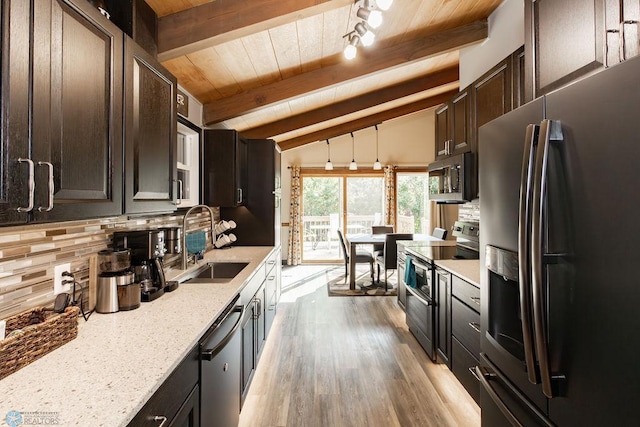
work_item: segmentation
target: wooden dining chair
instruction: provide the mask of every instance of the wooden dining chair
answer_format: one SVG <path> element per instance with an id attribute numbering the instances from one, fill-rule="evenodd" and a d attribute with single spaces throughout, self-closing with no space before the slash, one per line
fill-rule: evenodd
<path id="1" fill-rule="evenodd" d="M 380 271 L 381 267 L 384 269 L 385 277 L 384 287 L 386 292 L 388 289 L 388 271 L 397 269 L 397 240 L 413 240 L 413 234 L 409 233 L 391 233 L 386 235 L 383 253 L 382 255 L 376 257 L 377 271 L 377 281 L 380 285 Z"/>
<path id="2" fill-rule="evenodd" d="M 356 251 L 356 257 L 355 261 L 356 265 L 359 263 L 368 263 L 370 266 L 370 271 L 372 282 L 374 281 L 374 266 L 373 268 L 374 259 L 372 255 L 368 252 L 362 251 Z M 350 274 L 355 274 L 355 272 L 349 272 L 348 269 L 350 258 L 350 253 L 347 248 L 343 234 L 341 230 L 337 230 L 338 235 L 344 257 L 345 263 L 345 281 L 349 273 Z"/>

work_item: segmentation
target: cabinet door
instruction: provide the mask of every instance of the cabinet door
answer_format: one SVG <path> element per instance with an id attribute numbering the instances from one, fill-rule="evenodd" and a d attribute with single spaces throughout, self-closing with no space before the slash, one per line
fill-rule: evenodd
<path id="1" fill-rule="evenodd" d="M 526 96 L 526 81 L 525 54 L 524 47 L 522 47 L 512 54 L 512 62 L 513 66 L 512 73 L 513 90 L 512 97 L 512 108 L 514 109 L 519 107 L 530 101 Z"/>
<path id="2" fill-rule="evenodd" d="M 235 130 L 205 130 L 204 134 L 203 163 L 203 202 L 209 206 L 234 207 L 245 205 L 247 198 L 247 184 L 248 180 L 247 167 L 247 140 L 243 139 Z"/>
<path id="3" fill-rule="evenodd" d="M 451 365 L 450 359 L 451 345 L 451 281 L 449 272 L 441 269 L 436 269 L 436 289 L 438 297 L 437 308 L 437 349 L 438 357 L 450 367 Z"/>
<path id="4" fill-rule="evenodd" d="M 435 129 L 435 151 L 436 149 L 435 155 L 436 159 L 446 157 L 447 155 L 447 148 L 451 138 L 450 133 L 450 121 L 449 117 L 450 113 L 450 103 L 445 103 L 436 110 Z"/>
<path id="5" fill-rule="evenodd" d="M 242 361 L 241 394 L 241 404 L 243 403 L 250 383 L 254 373 L 256 360 L 255 357 L 256 352 L 255 347 L 256 340 L 255 335 L 255 327 L 256 305 L 252 302 L 250 302 L 247 307 L 248 313 L 243 321 L 242 328 Z"/>
<path id="6" fill-rule="evenodd" d="M 529 99 L 536 98 L 564 85 L 577 78 L 604 66 L 605 33 L 604 0 L 526 0 L 525 5 L 525 25 L 528 27 L 525 32 L 525 49 L 528 58 L 527 69 L 531 71 L 533 96 Z"/>
<path id="7" fill-rule="evenodd" d="M 621 50 L 623 60 L 636 56 L 640 53 L 640 0 L 622 0 L 622 4 L 623 8 L 621 18 L 621 39 L 623 43 Z M 609 5 L 607 8 L 607 13 L 609 13 Z"/>
<path id="8" fill-rule="evenodd" d="M 121 31 L 88 3 L 80 0 L 52 0 L 48 2 L 36 2 L 34 30 L 34 66 L 33 99 L 34 128 L 32 146 L 34 161 L 38 162 L 36 180 L 37 189 L 36 218 L 44 220 L 78 218 L 122 214 L 122 35 Z M 53 209 L 48 212 L 50 191 L 47 185 L 53 168 Z M 50 16 L 43 10 L 47 4 L 51 5 Z M 51 166 L 39 162 L 50 162 Z"/>
<path id="9" fill-rule="evenodd" d="M 266 341 L 266 311 L 267 307 L 266 300 L 266 286 L 263 284 L 255 295 L 256 313 L 256 321 L 255 325 L 256 329 L 256 367 Z"/>
<path id="10" fill-rule="evenodd" d="M 176 97 L 176 79 L 147 52 L 127 37 L 125 45 L 125 207 L 125 213 L 163 212 L 175 210 L 176 206 L 177 182 L 176 150 L 177 128 Z"/>
<path id="11" fill-rule="evenodd" d="M 196 385 L 174 418 L 169 425 L 169 427 L 200 427 L 200 399 L 199 386 Z"/>
<path id="12" fill-rule="evenodd" d="M 1 4 L 2 31 L 1 36 L 2 41 L 0 74 L 1 78 L 1 120 L 0 133 L 1 137 L 0 160 L 0 224 L 6 224 L 26 222 L 29 214 L 17 210 L 21 208 L 26 209 L 29 205 L 29 163 L 25 161 L 19 163 L 18 159 L 30 159 L 29 144 L 29 102 L 30 66 L 29 49 L 30 11 L 29 2 L 22 0 L 3 0 Z"/>
<path id="13" fill-rule="evenodd" d="M 455 155 L 472 150 L 472 137 L 471 98 L 472 92 L 467 88 L 454 97 L 451 102 L 451 141 L 448 154 Z"/>

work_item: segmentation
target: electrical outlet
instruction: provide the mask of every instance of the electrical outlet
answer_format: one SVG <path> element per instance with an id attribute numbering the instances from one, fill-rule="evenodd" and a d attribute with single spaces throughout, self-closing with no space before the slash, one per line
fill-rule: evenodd
<path id="1" fill-rule="evenodd" d="M 65 292 L 70 292 L 71 288 L 71 284 L 63 284 L 63 280 L 71 278 L 61 276 L 65 272 L 70 272 L 70 263 L 65 264 L 61 264 L 54 267 L 54 295 L 56 295 Z"/>

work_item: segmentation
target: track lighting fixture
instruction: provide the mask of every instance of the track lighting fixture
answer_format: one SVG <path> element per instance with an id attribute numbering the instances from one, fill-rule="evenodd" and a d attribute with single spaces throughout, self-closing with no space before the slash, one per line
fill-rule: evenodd
<path id="1" fill-rule="evenodd" d="M 353 132 L 350 132 L 352 140 L 352 160 L 349 166 L 349 170 L 357 170 L 358 168 L 357 164 L 355 161 L 354 150 L 354 146 L 355 142 Z"/>
<path id="2" fill-rule="evenodd" d="M 376 160 L 373 166 L 373 169 L 376 170 L 381 170 L 382 168 L 382 166 L 378 158 L 378 127 L 379 126 L 375 125 L 376 135 Z"/>
<path id="3" fill-rule="evenodd" d="M 334 169 L 331 161 L 330 158 L 330 146 L 329 139 L 326 140 L 327 145 L 328 155 L 328 159 L 325 165 L 325 170 L 329 171 Z"/>
<path id="4" fill-rule="evenodd" d="M 365 46 L 371 46 L 375 40 L 375 34 L 369 30 L 365 22 L 361 22 L 355 25 L 355 31 L 359 34 L 361 42 Z"/>
<path id="5" fill-rule="evenodd" d="M 375 35 L 371 30 L 371 28 L 375 29 L 380 27 L 383 21 L 382 11 L 388 10 L 394 0 L 354 0 L 357 7 L 356 16 L 362 20 L 355 25 L 354 30 L 342 37 L 347 39 L 347 44 L 344 50 L 344 55 L 346 59 L 350 60 L 355 58 L 357 54 L 357 47 L 359 43 L 367 47 L 372 45 L 375 40 Z"/>

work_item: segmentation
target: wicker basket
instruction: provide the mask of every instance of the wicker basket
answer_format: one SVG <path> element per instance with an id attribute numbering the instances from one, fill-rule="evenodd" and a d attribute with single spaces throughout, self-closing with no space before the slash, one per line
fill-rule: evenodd
<path id="1" fill-rule="evenodd" d="M 20 329 L 24 331 L 0 341 L 0 380 L 25 366 L 77 337 L 79 307 L 67 307 L 63 313 L 58 314 L 40 307 L 6 318 L 6 333 L 7 337 L 12 331 Z"/>

